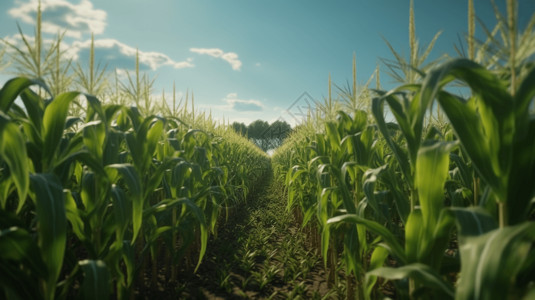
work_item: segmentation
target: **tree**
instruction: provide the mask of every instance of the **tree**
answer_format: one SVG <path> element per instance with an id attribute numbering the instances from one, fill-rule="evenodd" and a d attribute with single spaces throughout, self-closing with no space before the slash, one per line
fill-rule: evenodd
<path id="1" fill-rule="evenodd" d="M 267 143 L 266 150 L 273 149 L 277 148 L 282 145 L 284 139 L 288 136 L 291 131 L 291 127 L 286 121 L 277 120 L 271 124 L 267 131 L 264 135 L 265 142 Z"/>
<path id="2" fill-rule="evenodd" d="M 275 138 L 283 140 L 284 139 L 288 136 L 291 131 L 291 125 L 289 124 L 285 121 L 277 120 L 270 125 L 272 134 L 272 137 Z"/>
<path id="3" fill-rule="evenodd" d="M 264 135 L 269 128 L 269 123 L 265 121 L 261 120 L 257 120 L 249 124 L 248 129 L 248 137 L 254 140 L 255 139 L 263 139 L 262 135 Z"/>
<path id="4" fill-rule="evenodd" d="M 278 120 L 274 122 L 270 125 L 268 122 L 261 120 L 256 120 L 250 124 L 247 128 L 247 135 L 249 139 L 250 139 L 264 151 L 265 151 L 279 147 L 291 131 L 291 126 L 286 122 L 282 120 Z M 235 122 L 232 126 L 236 131 Z"/>
<path id="5" fill-rule="evenodd" d="M 243 136 L 245 136 L 247 133 L 247 127 L 244 123 L 234 122 L 233 122 L 231 126 L 237 133 Z"/>

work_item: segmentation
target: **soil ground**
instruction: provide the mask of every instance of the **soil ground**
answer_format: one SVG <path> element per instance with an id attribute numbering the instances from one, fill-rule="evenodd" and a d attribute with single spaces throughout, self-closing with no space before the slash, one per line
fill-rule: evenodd
<path id="1" fill-rule="evenodd" d="M 206 254 L 196 274 L 189 270 L 180 270 L 176 283 L 171 283 L 136 294 L 135 298 L 156 299 L 316 299 L 337 298 L 344 293 L 340 288 L 329 288 L 327 282 L 322 260 L 318 252 L 307 247 L 304 234 L 290 212 L 286 208 L 286 198 L 282 190 L 270 179 L 266 179 L 264 183 L 249 195 L 246 205 L 233 208 L 227 220 L 221 220 L 216 236 L 210 238 Z M 146 274 L 146 282 L 150 280 L 150 275 Z M 164 283 L 165 279 L 163 274 L 158 275 L 162 277 Z"/>

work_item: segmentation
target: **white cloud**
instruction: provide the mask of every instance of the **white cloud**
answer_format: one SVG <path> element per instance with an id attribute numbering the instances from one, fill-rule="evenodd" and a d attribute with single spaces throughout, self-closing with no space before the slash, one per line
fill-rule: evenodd
<path id="1" fill-rule="evenodd" d="M 127 70 L 135 69 L 135 64 L 136 48 L 132 47 L 114 39 L 99 39 L 95 41 L 95 55 L 97 63 L 107 64 L 110 69 L 118 68 L 120 78 Z M 139 52 L 140 70 L 155 70 L 163 66 L 169 66 L 176 69 L 193 68 L 194 66 L 192 57 L 182 61 L 176 61 L 172 59 L 167 55 L 163 53 L 152 51 L 140 51 Z M 88 63 L 91 39 L 83 41 L 76 41 L 69 43 L 63 40 L 61 44 L 61 50 L 65 50 L 65 56 L 79 62 L 83 65 Z M 11 36 L 7 36 L 3 38 L 4 41 L 14 46 L 22 49 L 26 49 L 20 35 L 19 34 Z M 57 41 L 51 39 L 43 39 L 43 45 L 47 49 Z M 24 35 L 27 41 L 33 46 L 36 37 Z M 8 47 L 8 51 L 13 52 L 14 50 Z"/>
<path id="2" fill-rule="evenodd" d="M 65 35 L 74 38 L 74 41 L 62 40 L 61 49 L 66 49 L 66 56 L 83 64 L 88 62 L 91 41 L 87 38 L 89 33 L 102 34 L 106 27 L 107 13 L 103 10 L 95 9 L 90 0 L 73 1 L 69 0 L 41 0 L 42 20 L 42 31 L 46 33 L 57 34 L 65 31 Z M 135 69 L 136 48 L 114 39 L 95 39 L 95 51 L 96 61 L 107 65 L 111 69 L 118 68 L 120 77 L 125 71 Z M 192 57 L 179 61 L 174 60 L 166 54 L 154 51 L 143 51 L 139 50 L 140 70 L 155 70 L 163 66 L 167 66 L 177 69 L 190 68 L 194 67 Z M 35 24 L 38 4 L 38 0 L 25 0 L 23 1 L 15 1 L 14 7 L 8 11 L 10 15 L 24 23 Z M 25 47 L 19 34 L 2 38 L 6 41 L 18 47 Z M 220 57 L 226 60 L 233 60 L 235 54 L 221 52 Z M 43 38 L 44 45 L 50 45 L 55 41 Z M 32 44 L 35 37 L 25 36 Z"/>
<path id="3" fill-rule="evenodd" d="M 230 93 L 222 100 L 227 103 L 227 107 L 234 111 L 243 112 L 247 112 L 260 111 L 264 110 L 264 106 L 262 102 L 261 101 L 252 99 L 248 100 L 239 99 L 237 95 L 237 93 Z"/>
<path id="4" fill-rule="evenodd" d="M 96 58 L 109 65 L 121 69 L 131 69 L 135 68 L 136 48 L 132 47 L 114 39 L 100 39 L 94 41 L 95 51 Z M 151 51 L 147 52 L 139 50 L 139 55 L 140 69 L 148 69 L 155 70 L 163 66 L 170 66 L 176 69 L 189 68 L 194 67 L 191 57 L 183 61 L 176 61 L 163 53 Z M 88 59 L 91 40 L 84 41 L 75 41 L 68 50 L 68 55 L 75 60 Z"/>
<path id="5" fill-rule="evenodd" d="M 54 34 L 61 33 L 66 30 L 66 36 L 80 38 L 83 34 L 90 33 L 99 34 L 103 33 L 107 24 L 106 21 L 107 15 L 105 10 L 95 9 L 90 0 L 81 0 L 77 5 L 65 0 L 42 0 L 41 6 L 42 16 L 42 28 L 43 32 Z M 9 10 L 9 14 L 13 17 L 29 24 L 35 24 L 38 4 L 38 0 L 33 0 L 26 2 L 16 2 L 17 6 Z"/>
<path id="6" fill-rule="evenodd" d="M 208 109 L 213 109 L 217 111 L 226 112 L 234 112 L 246 114 L 249 118 L 251 113 L 256 113 L 263 112 L 265 108 L 264 104 L 261 101 L 253 99 L 246 100 L 242 99 L 239 99 L 237 93 L 229 93 L 226 97 L 221 100 L 226 104 L 218 105 L 199 105 L 199 108 Z"/>
<path id="7" fill-rule="evenodd" d="M 242 63 L 239 59 L 237 54 L 233 52 L 226 52 L 226 53 L 222 50 L 218 48 L 190 48 L 190 51 L 195 53 L 208 55 L 216 58 L 220 58 L 228 62 L 231 66 L 233 70 L 240 70 L 242 65 Z"/>

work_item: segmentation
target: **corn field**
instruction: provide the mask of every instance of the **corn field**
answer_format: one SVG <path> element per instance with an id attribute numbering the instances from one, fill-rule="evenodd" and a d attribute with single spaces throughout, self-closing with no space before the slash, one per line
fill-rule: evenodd
<path id="1" fill-rule="evenodd" d="M 138 274 L 162 258 L 171 266 L 185 255 L 195 255 L 200 263 L 204 254 L 208 237 L 215 229 L 218 218 L 229 207 L 243 204 L 248 192 L 269 168 L 269 160 L 259 149 L 236 136 L 221 136 L 198 129 L 192 129 L 178 118 L 141 115 L 136 108 L 117 105 L 103 105 L 94 97 L 87 95 L 83 118 L 67 116 L 69 105 L 74 105 L 81 94 L 77 92 L 63 93 L 49 99 L 44 99 L 27 87 L 35 84 L 47 89 L 42 82 L 17 77 L 6 83 L 0 93 L 2 101 L 1 152 L 3 165 L 1 201 L 3 226 L 2 235 L 2 270 L 11 284 L 5 286 L 7 294 L 35 300 L 41 295 L 51 300 L 57 292 L 58 277 L 72 278 L 61 270 L 76 274 L 79 268 L 85 275 L 82 293 L 97 293 L 101 296 L 108 295 L 107 280 L 113 277 L 118 299 L 129 294 Z M 17 96 L 21 97 L 25 110 L 13 103 Z M 36 228 L 37 240 L 33 240 L 30 228 Z M 65 292 L 70 282 L 63 282 Z M 88 259 L 76 260 L 80 255 Z M 170 269 L 173 278 L 176 270 Z"/>
<path id="2" fill-rule="evenodd" d="M 376 88 L 356 86 L 356 59 L 353 63 L 353 86 L 332 92 L 330 78 L 328 96 L 270 157 L 227 125 L 216 124 L 211 117 L 194 111 L 193 99 L 180 106 L 159 104 L 149 97 L 152 80 L 139 74 L 128 74 L 128 82 L 114 86 L 92 62 L 87 72 L 80 66 L 61 66 L 60 36 L 49 52 L 50 62 L 40 56 L 40 40 L 19 50 L 21 75 L 6 82 L 0 91 L 0 298 L 13 299 L 135 299 L 143 289 L 155 286 L 162 265 L 168 282 L 175 283 L 181 269 L 196 273 L 210 244 L 235 207 L 250 205 L 250 194 L 272 173 L 288 204 L 277 209 L 291 213 L 311 248 L 319 252 L 329 287 L 344 285 L 344 299 L 535 299 L 535 62 L 535 14 L 521 33 L 516 26 L 516 1 L 507 0 L 507 16 L 497 14 L 498 23 L 484 42 L 473 39 L 474 13 L 472 0 L 468 1 L 468 53 L 423 65 L 438 35 L 421 54 L 415 39 L 414 17 L 411 0 L 410 58 L 406 60 L 388 44 L 397 60 L 384 62 L 399 85 L 388 91 L 380 89 L 379 70 L 375 73 Z M 68 77 L 62 68 L 74 68 L 74 77 Z M 462 94 L 451 86 L 461 86 Z"/>
<path id="3" fill-rule="evenodd" d="M 535 70 L 533 66 L 533 49 L 524 57 L 513 46 L 533 38 L 533 16 L 525 33 L 504 30 L 506 48 L 500 54 L 509 53 L 509 57 L 491 57 L 484 51 L 491 41 L 476 46 L 471 39 L 470 57 L 449 59 L 442 63 L 414 71 L 414 65 L 421 61 L 416 44 L 411 50 L 411 63 L 396 62 L 398 78 L 405 83 L 389 91 L 374 90 L 366 109 L 340 109 L 332 104 L 331 93 L 317 113 L 322 121 L 311 120 L 309 126 L 293 136 L 272 158 L 276 175 L 287 187 L 288 209 L 292 209 L 323 256 L 332 281 L 340 280 L 335 268 L 342 265 L 345 272 L 348 299 L 379 299 L 386 281 L 394 283 L 397 298 L 440 299 L 530 299 L 534 296 L 533 281 L 535 277 L 534 252 L 535 231 L 534 214 L 535 139 L 534 122 Z M 470 90 L 469 97 L 463 97 L 450 91 L 447 85 L 454 81 Z M 508 29 L 515 28 L 514 1 L 508 1 L 509 23 L 497 25 Z M 360 101 L 356 88 L 345 92 L 344 98 Z"/>

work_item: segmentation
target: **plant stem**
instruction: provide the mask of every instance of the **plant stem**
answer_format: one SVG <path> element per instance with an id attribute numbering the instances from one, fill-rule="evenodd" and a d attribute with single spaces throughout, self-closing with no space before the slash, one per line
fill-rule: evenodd
<path id="1" fill-rule="evenodd" d="M 473 183 L 474 201 L 474 205 L 476 206 L 478 205 L 479 189 L 479 178 L 477 178 L 474 174 L 473 179 Z"/>
<path id="2" fill-rule="evenodd" d="M 508 215 L 506 203 L 502 202 L 500 202 L 498 203 L 499 213 L 499 227 L 502 228 L 503 228 L 508 225 L 508 222 L 507 213 Z"/>
<path id="3" fill-rule="evenodd" d="M 510 57 L 511 79 L 511 94 L 514 96 L 516 88 L 516 75 L 515 68 L 516 60 L 515 62 L 516 46 L 516 2 L 513 0 L 507 0 L 508 25 L 510 42 Z"/>
<path id="4" fill-rule="evenodd" d="M 475 56 L 474 39 L 475 31 L 475 20 L 474 5 L 473 0 L 469 0 L 468 3 L 468 52 L 469 58 L 470 60 L 474 60 Z"/>

